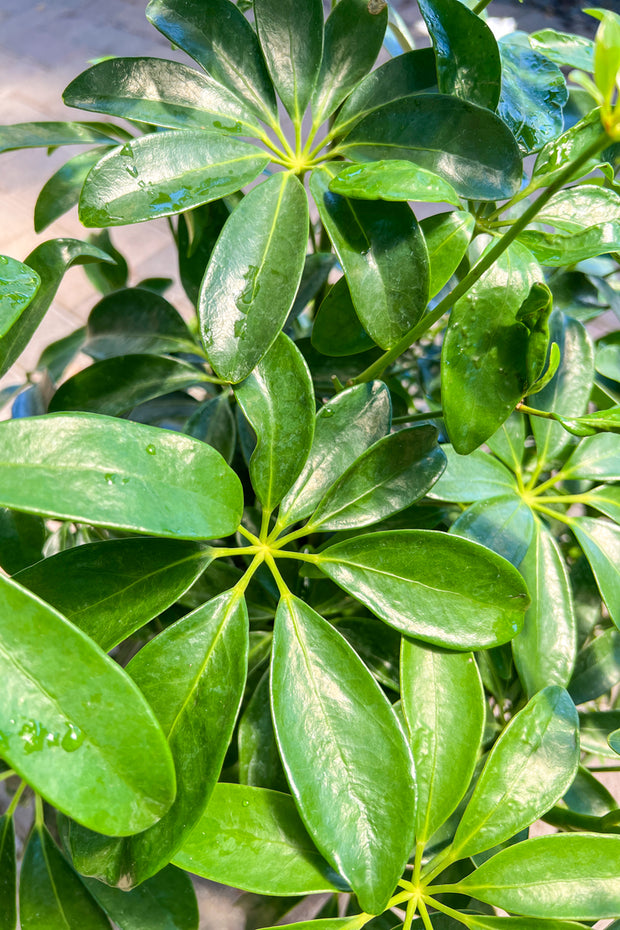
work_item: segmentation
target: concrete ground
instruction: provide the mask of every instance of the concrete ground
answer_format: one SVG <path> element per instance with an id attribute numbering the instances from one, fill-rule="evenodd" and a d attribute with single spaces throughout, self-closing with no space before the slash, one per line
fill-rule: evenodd
<path id="1" fill-rule="evenodd" d="M 0 0 L 0 124 L 46 120 L 90 119 L 90 115 L 64 107 L 61 96 L 63 88 L 94 59 L 107 55 L 130 56 L 156 56 L 188 61 L 185 55 L 172 51 L 168 42 L 144 18 L 145 0 L 104 0 L 100 3 L 76 0 Z M 41 242 L 54 237 L 86 238 L 87 233 L 78 221 L 75 209 L 38 236 L 33 229 L 33 210 L 40 187 L 78 148 L 72 147 L 47 156 L 44 150 L 21 151 L 0 155 L 0 252 L 22 260 Z M 81 268 L 68 272 L 39 331 L 16 366 L 0 382 L 0 387 L 23 380 L 27 372 L 33 369 L 43 347 L 82 325 L 98 297 Z M 113 230 L 113 242 L 129 258 L 132 284 L 148 276 L 176 276 L 176 260 L 167 225 L 163 220 Z M 550 27 L 594 31 L 594 22 L 573 12 L 567 0 L 531 0 L 525 5 L 497 0 L 489 7 L 493 29 L 505 34 L 517 27 L 530 31 Z M 201 930 L 244 930 L 244 913 L 233 905 L 234 892 L 199 881 L 198 890 L 201 901 Z M 396 6 L 410 25 L 419 45 L 429 44 L 414 0 L 396 0 Z M 190 307 L 179 284 L 166 294 L 180 310 Z M 615 9 L 620 0 L 607 0 L 606 5 Z"/>

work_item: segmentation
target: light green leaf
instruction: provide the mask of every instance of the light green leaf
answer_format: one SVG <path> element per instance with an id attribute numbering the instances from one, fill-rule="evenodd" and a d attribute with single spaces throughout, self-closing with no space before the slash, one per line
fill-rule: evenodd
<path id="1" fill-rule="evenodd" d="M 41 147 L 45 148 L 76 144 L 81 145 L 92 143 L 103 144 L 108 143 L 118 144 L 118 139 L 129 137 L 124 131 L 110 124 L 98 122 L 61 122 L 43 121 L 0 126 L 0 152 L 26 148 Z"/>
<path id="2" fill-rule="evenodd" d="M 435 173 L 407 161 L 392 160 L 386 161 L 371 162 L 364 165 L 351 165 L 343 169 L 329 184 L 330 190 L 347 197 L 367 200 L 410 201 L 448 203 L 459 206 L 460 200 L 454 188 Z"/>
<path id="3" fill-rule="evenodd" d="M 514 488 L 510 493 L 495 497 L 489 500 L 483 499 L 476 502 L 461 514 L 450 528 L 450 533 L 470 539 L 488 547 L 512 563 L 515 567 L 519 567 L 530 545 L 534 529 L 534 517 L 530 508 Z"/>
<path id="4" fill-rule="evenodd" d="M 346 885 L 328 866 L 312 842 L 289 795 L 261 788 L 231 784 L 217 784 L 202 818 L 173 860 L 177 866 L 206 878 L 259 894 L 290 896 L 346 890 Z"/>
<path id="5" fill-rule="evenodd" d="M 583 36 L 563 32 L 549 28 L 530 33 L 529 40 L 533 48 L 558 65 L 582 70 L 591 73 L 594 66 L 594 44 L 592 40 Z"/>
<path id="6" fill-rule="evenodd" d="M 497 645 L 511 639 L 521 627 L 523 614 L 529 602 L 524 584 L 519 574 L 508 562 L 477 543 L 444 533 L 422 530 L 404 530 L 365 535 L 333 545 L 317 555 L 317 566 L 326 574 L 383 620 L 406 635 L 443 646 L 463 651 Z"/>
<path id="7" fill-rule="evenodd" d="M 620 526 L 606 520 L 584 517 L 571 518 L 570 526 L 590 564 L 602 597 L 616 626 L 620 627 L 620 574 L 617 569 L 620 562 Z"/>
<path id="8" fill-rule="evenodd" d="M 539 152 L 535 162 L 530 183 L 530 189 L 534 190 L 542 186 L 547 186 L 554 182 L 569 163 L 575 161 L 601 137 L 601 116 L 600 109 L 596 108 L 555 139 L 547 143 Z M 586 161 L 578 170 L 573 178 L 583 177 L 604 161 L 604 156 L 600 155 Z"/>
<path id="9" fill-rule="evenodd" d="M 573 700 L 578 705 L 598 698 L 610 690 L 620 679 L 620 632 L 616 629 L 611 629 L 594 638 L 578 655 L 573 675 L 570 682 L 569 691 Z"/>
<path id="10" fill-rule="evenodd" d="M 502 463 L 487 453 L 477 450 L 466 456 L 458 455 L 450 444 L 443 444 L 441 448 L 447 459 L 446 470 L 428 493 L 429 497 L 438 500 L 454 502 L 469 502 L 489 499 L 515 492 L 517 487 L 515 478 Z"/>
<path id="11" fill-rule="evenodd" d="M 403 711 L 407 722 L 415 765 L 417 786 L 416 841 L 425 843 L 455 810 L 468 788 L 478 757 L 485 721 L 485 696 L 479 672 L 473 654 L 448 652 L 415 643 L 403 637 L 401 653 L 401 696 Z"/>
<path id="12" fill-rule="evenodd" d="M 584 501 L 587 505 L 596 509 L 612 519 L 617 523 L 620 523 L 620 487 L 604 485 L 587 492 L 584 497 Z"/>
<path id="13" fill-rule="evenodd" d="M 123 420 L 91 414 L 55 414 L 0 423 L 0 434 L 3 450 L 0 466 L 0 504 L 33 513 L 171 538 L 204 539 L 230 535 L 239 525 L 243 503 L 240 481 L 215 450 L 203 443 L 177 433 Z"/>
<path id="14" fill-rule="evenodd" d="M 620 481 L 620 464 L 619 441 L 616 436 L 608 434 L 603 434 L 583 439 L 561 469 L 561 475 L 564 480 L 610 481 Z"/>
<path id="15" fill-rule="evenodd" d="M 272 345 L 285 322 L 294 300 L 304 266 L 309 227 L 307 197 L 298 179 L 291 174 L 279 173 L 252 190 L 242 201 L 227 222 L 209 261 L 202 284 L 198 306 L 202 336 L 210 362 L 220 377 L 236 383 L 246 378 Z"/>
<path id="16" fill-rule="evenodd" d="M 37 272 L 25 264 L 7 256 L 0 255 L 0 337 L 4 336 L 31 302 L 39 289 L 41 280 Z"/>
<path id="17" fill-rule="evenodd" d="M 164 814 L 174 799 L 175 782 L 171 756 L 156 718 L 138 688 L 118 665 L 106 656 L 88 637 L 50 607 L 11 580 L 0 577 L 0 605 L 4 619 L 0 636 L 1 694 L 0 755 L 49 802 L 88 827 L 112 834 L 124 835 L 146 829 Z"/>
<path id="18" fill-rule="evenodd" d="M 82 187 L 90 170 L 110 149 L 100 146 L 76 155 L 68 161 L 44 184 L 39 193 L 34 210 L 34 226 L 37 233 L 41 232 L 72 208 L 78 204 Z"/>
<path id="19" fill-rule="evenodd" d="M 274 632 L 271 687 L 274 726 L 286 774 L 302 818 L 320 850 L 337 870 L 349 881 L 364 911 L 378 913 L 385 908 L 408 859 L 414 843 L 415 789 L 412 757 L 404 735 L 384 694 L 347 641 L 327 622 L 300 600 L 291 596 L 280 602 Z M 369 780 L 367 770 L 369 744 L 380 761 Z M 391 837 L 389 845 L 381 841 L 384 836 Z"/>
<path id="20" fill-rule="evenodd" d="M 257 436 L 257 444 L 250 461 L 250 475 L 254 489 L 266 510 L 272 511 L 295 481 L 307 459 L 312 443 L 315 420 L 314 393 L 310 373 L 301 353 L 287 336 L 281 333 L 267 353 L 252 372 L 235 390 L 236 399 Z"/>
<path id="21" fill-rule="evenodd" d="M 466 253 L 474 230 L 475 221 L 472 215 L 464 211 L 455 211 L 448 213 L 441 213 L 423 219 L 420 224 L 426 241 L 430 266 L 430 277 L 429 296 L 434 298 L 448 282 L 457 269 Z"/>

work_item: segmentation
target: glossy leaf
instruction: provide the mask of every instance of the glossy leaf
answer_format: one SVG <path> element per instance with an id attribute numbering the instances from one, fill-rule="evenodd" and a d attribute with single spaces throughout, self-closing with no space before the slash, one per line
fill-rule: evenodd
<path id="1" fill-rule="evenodd" d="M 338 394 L 317 412 L 313 441 L 307 461 L 298 478 L 281 503 L 279 523 L 287 525 L 309 516 L 335 481 L 343 475 L 350 465 L 373 444 L 389 432 L 391 419 L 391 404 L 389 391 L 382 382 L 373 382 L 350 388 Z M 349 428 L 351 422 L 355 422 L 356 428 L 353 432 Z M 341 441 L 346 431 L 347 442 Z"/>
<path id="2" fill-rule="evenodd" d="M 609 735 L 608 740 L 610 747 L 618 754 L 620 754 L 620 730 L 615 730 Z"/>
<path id="3" fill-rule="evenodd" d="M 428 493 L 432 499 L 454 502 L 468 502 L 490 499 L 516 491 L 517 485 L 514 477 L 501 462 L 484 452 L 477 450 L 466 456 L 459 455 L 448 443 L 441 446 L 447 460 L 446 470 Z"/>
<path id="4" fill-rule="evenodd" d="M 273 83 L 287 111 L 296 125 L 300 125 L 302 116 L 310 101 L 320 71 L 323 48 L 323 6 L 321 0 L 255 0 L 253 8 L 261 45 Z"/>
<path id="5" fill-rule="evenodd" d="M 243 784 L 288 792 L 288 787 L 278 752 L 271 714 L 269 673 L 265 672 L 256 688 L 240 721 L 238 732 L 239 764 L 239 782 Z"/>
<path id="6" fill-rule="evenodd" d="M 569 97 L 565 79 L 559 67 L 542 54 L 532 48 L 526 37 L 517 33 L 502 39 L 498 44 L 501 58 L 502 90 L 497 112 L 512 130 L 523 152 L 527 154 L 537 151 L 548 142 L 553 142 L 564 128 L 563 109 Z"/>
<path id="7" fill-rule="evenodd" d="M 424 425 L 398 431 L 382 438 L 361 455 L 329 489 L 310 518 L 308 526 L 309 532 L 351 528 L 369 525 L 403 509 L 426 494 L 445 468 L 445 457 L 437 441 L 437 431 L 433 426 Z"/>
<path id="8" fill-rule="evenodd" d="M 249 106 L 260 118 L 272 121 L 277 114 L 275 94 L 256 35 L 246 19 L 230 0 L 151 0 L 147 7 L 146 14 L 151 23 L 173 43 L 197 61 L 215 80 L 229 88 Z"/>
<path id="9" fill-rule="evenodd" d="M 28 514 L 24 514 L 0 507 L 0 566 L 10 575 L 42 559 L 42 551 L 46 536 L 45 526 L 40 518 Z"/>
<path id="10" fill-rule="evenodd" d="M 611 223 L 616 227 L 620 219 L 620 196 L 613 191 L 587 184 L 580 184 L 561 191 L 554 195 L 537 214 L 536 222 L 552 226 L 563 232 L 577 233 L 590 227 Z"/>
<path id="11" fill-rule="evenodd" d="M 104 156 L 90 172 L 83 186 L 79 206 L 80 221 L 87 227 L 106 227 L 141 222 L 182 212 L 225 196 L 238 190 L 255 179 L 269 162 L 269 157 L 258 147 L 220 133 L 186 129 L 152 133 L 131 141 Z"/>
<path id="12" fill-rule="evenodd" d="M 370 162 L 364 165 L 350 165 L 343 169 L 330 183 L 330 190 L 347 197 L 368 200 L 434 202 L 444 202 L 459 206 L 460 200 L 454 188 L 435 173 L 407 161 L 391 160 L 387 161 Z"/>
<path id="13" fill-rule="evenodd" d="M 555 684 L 566 687 L 570 678 L 574 664 L 577 645 L 577 624 L 567 569 L 559 548 L 554 538 L 540 522 L 536 521 L 531 544 L 520 568 L 533 602 L 526 614 L 523 630 L 512 642 L 514 660 L 520 677 L 529 696 L 533 695 L 548 684 Z"/>
<path id="14" fill-rule="evenodd" d="M 126 881 L 137 884 L 165 866 L 200 819 L 219 776 L 241 702 L 247 674 L 248 640 L 247 610 L 242 596 L 233 589 L 214 599 L 171 626 L 148 643 L 128 665 L 127 670 L 153 708 L 170 746 L 177 773 L 177 794 L 171 809 L 151 828 L 128 840 Z"/>
<path id="15" fill-rule="evenodd" d="M 59 851 L 46 828 L 34 828 L 27 845 L 20 877 L 20 921 L 22 930 L 98 930 L 111 930 L 108 921 L 73 870 Z"/>
<path id="16" fill-rule="evenodd" d="M 594 44 L 591 39 L 578 35 L 563 32 L 549 28 L 532 33 L 528 38 L 533 48 L 558 65 L 579 69 L 589 72 L 593 72 L 593 63 Z"/>
<path id="17" fill-rule="evenodd" d="M 174 859 L 176 865 L 206 878 L 259 894 L 282 895 L 296 895 L 345 890 L 346 886 L 330 868 L 312 843 L 290 796 L 261 788 L 221 783 L 216 786 L 204 814 Z"/>
<path id="18" fill-rule="evenodd" d="M 257 436 L 257 444 L 250 461 L 250 475 L 254 489 L 266 510 L 271 511 L 278 504 L 297 478 L 308 456 L 312 443 L 315 419 L 314 393 L 310 374 L 303 357 L 290 339 L 281 333 L 267 353 L 248 377 L 235 390 L 235 397 Z"/>
<path id="19" fill-rule="evenodd" d="M 453 95 L 494 111 L 499 101 L 502 74 L 499 50 L 494 36 L 487 24 L 474 12 L 458 0 L 421 0 L 419 5 L 433 43 L 437 63 L 438 85 L 441 93 Z"/>
<path id="20" fill-rule="evenodd" d="M 564 689 L 554 685 L 543 689 L 513 718 L 493 747 L 460 822 L 454 838 L 454 857 L 470 856 L 497 845 L 525 828 L 552 807 L 566 792 L 574 779 L 579 761 L 578 717 L 573 703 Z"/>
<path id="21" fill-rule="evenodd" d="M 106 123 L 94 122 L 46 122 L 31 122 L 0 126 L 0 152 L 10 151 L 16 149 L 43 147 L 47 148 L 74 144 L 83 145 L 89 143 L 111 143 L 118 144 L 118 137 L 127 137 L 124 131 Z"/>
<path id="22" fill-rule="evenodd" d="M 580 713 L 580 722 L 581 744 L 582 750 L 602 758 L 609 758 L 616 759 L 616 753 L 610 746 L 608 742 L 612 732 L 620 727 L 620 713 L 616 711 L 589 711 L 585 713 Z"/>
<path id="23" fill-rule="evenodd" d="M 342 277 L 331 288 L 322 302 L 315 317 L 312 330 L 312 346 L 325 355 L 340 357 L 355 354 L 371 348 L 375 345 L 373 341 L 363 328 L 355 310 L 346 278 Z"/>
<path id="24" fill-rule="evenodd" d="M 526 230 L 517 237 L 535 256 L 541 264 L 548 266 L 560 266 L 572 264 L 610 252 L 620 250 L 620 222 L 609 222 L 596 226 L 592 226 L 575 233 L 554 233 Z"/>
<path id="25" fill-rule="evenodd" d="M 340 0 L 325 23 L 323 54 L 316 87 L 312 99 L 313 123 L 318 126 L 327 118 L 370 71 L 380 51 L 388 21 L 387 7 L 373 14 L 364 0 Z"/>
<path id="26" fill-rule="evenodd" d="M 620 405 L 614 407 L 598 411 L 576 418 L 569 418 L 554 414 L 553 419 L 562 424 L 563 428 L 575 436 L 589 436 L 594 435 L 598 432 L 607 432 L 620 433 Z"/>
<path id="27" fill-rule="evenodd" d="M 550 318 L 550 340 L 558 344 L 561 354 L 560 366 L 550 383 L 536 395 L 532 405 L 537 409 L 552 411 L 564 416 L 580 416 L 586 409 L 590 394 L 593 376 L 593 353 L 592 344 L 582 324 L 555 311 Z M 552 464 L 571 442 L 570 437 L 560 424 L 534 416 L 531 423 L 540 462 L 545 465 Z"/>
<path id="28" fill-rule="evenodd" d="M 291 308 L 303 271 L 308 235 L 308 210 L 306 194 L 298 179 L 291 174 L 279 173 L 252 190 L 236 209 L 228 221 L 211 256 L 201 288 L 199 306 L 201 332 L 210 362 L 220 377 L 233 382 L 243 381 L 267 352 L 281 330 Z"/>
<path id="29" fill-rule="evenodd" d="M 280 602 L 274 632 L 271 688 L 275 732 L 287 777 L 302 818 L 320 850 L 352 886 L 363 910 L 375 914 L 384 909 L 410 855 L 414 843 L 415 789 L 412 757 L 404 735 L 385 696 L 360 659 L 340 634 L 303 602 L 291 596 Z M 382 764 L 367 770 L 369 744 Z M 380 841 L 384 836 L 392 837 L 389 846 Z"/>
<path id="30" fill-rule="evenodd" d="M 107 657 L 89 638 L 50 607 L 8 578 L 0 578 L 0 598 L 4 620 L 0 643 L 3 685 L 0 753 L 4 759 L 48 801 L 90 828 L 122 835 L 145 829 L 165 813 L 174 798 L 175 784 L 172 762 L 163 734 L 142 694 L 119 666 Z"/>
<path id="31" fill-rule="evenodd" d="M 509 417 L 495 434 L 488 439 L 486 443 L 494 454 L 513 471 L 518 471 L 521 467 L 525 450 L 525 416 L 516 412 Z"/>
<path id="32" fill-rule="evenodd" d="M 425 242 L 413 212 L 406 203 L 352 200 L 330 192 L 329 186 L 337 170 L 325 167 L 315 170 L 311 176 L 310 187 L 322 221 L 331 239 L 345 274 L 357 315 L 372 339 L 383 348 L 389 348 L 422 317 L 428 298 L 428 259 Z"/>
<path id="33" fill-rule="evenodd" d="M 81 878 L 91 895 L 120 930 L 150 930 L 154 925 L 163 930 L 198 930 L 199 916 L 195 893 L 189 875 L 169 865 L 155 876 L 129 892 L 113 888 L 93 879 Z"/>
<path id="34" fill-rule="evenodd" d="M 494 433 L 507 418 L 523 395 L 527 377 L 527 357 L 529 330 L 518 318 L 518 314 L 532 287 L 541 277 L 541 273 L 531 255 L 523 246 L 512 244 L 453 307 L 442 349 L 442 403 L 446 427 L 455 450 L 461 454 L 469 454 Z"/>
<path id="35" fill-rule="evenodd" d="M 339 148 L 345 157 L 364 162 L 388 159 L 405 159 L 436 173 L 451 184 L 461 196 L 472 199 L 493 201 L 510 197 L 518 190 L 521 178 L 521 162 L 516 143 L 509 129 L 490 111 L 453 96 L 438 94 L 421 94 L 392 102 L 372 112 L 354 127 Z M 479 144 L 484 138 L 484 148 Z"/>
<path id="36" fill-rule="evenodd" d="M 106 652 L 172 605 L 194 582 L 210 563 L 213 551 L 196 543 L 173 540 L 146 538 L 142 539 L 115 539 L 78 546 L 58 553 L 18 572 L 14 580 L 51 605 L 91 638 Z"/>
<path id="37" fill-rule="evenodd" d="M 44 417 L 10 421 L 0 424 L 0 434 L 5 449 L 0 467 L 0 504 L 38 514 L 173 538 L 205 539 L 228 535 L 237 529 L 242 511 L 241 483 L 214 449 L 186 436 L 127 421 L 90 414 L 58 414 Z"/>
<path id="38" fill-rule="evenodd" d="M 7 256 L 0 255 L 0 337 L 5 335 L 33 299 L 40 287 L 41 280 L 37 272 L 25 264 Z"/>
<path id="39" fill-rule="evenodd" d="M 534 532 L 534 519 L 531 509 L 514 488 L 507 494 L 495 497 L 489 500 L 481 499 L 465 510 L 451 526 L 450 533 L 481 543 L 496 552 L 515 566 L 519 567 L 528 549 Z"/>
<path id="40" fill-rule="evenodd" d="M 358 930 L 368 922 L 368 915 L 362 914 L 343 918 L 322 918 L 288 924 L 290 930 Z M 275 926 L 266 930 L 276 930 Z"/>
<path id="41" fill-rule="evenodd" d="M 139 355 L 124 355 L 99 361 L 70 378 L 58 389 L 49 405 L 50 412 L 69 411 L 83 411 L 116 417 L 128 413 L 135 407 L 152 399 L 174 392 L 188 389 L 206 381 L 204 373 L 193 364 L 171 358 L 143 354 Z"/>
<path id="42" fill-rule="evenodd" d="M 9 369 L 21 354 L 45 315 L 66 272 L 72 265 L 111 260 L 103 251 L 87 243 L 72 239 L 55 239 L 43 243 L 35 248 L 28 256 L 25 263 L 41 279 L 41 284 L 35 296 L 10 329 L 0 340 L 0 376 Z"/>
<path id="43" fill-rule="evenodd" d="M 208 400 L 198 408 L 194 414 L 189 418 L 183 431 L 189 435 L 213 446 L 223 457 L 228 463 L 232 462 L 235 450 L 236 440 L 236 425 L 231 409 L 230 398 L 228 394 L 223 392 L 216 397 Z"/>
<path id="44" fill-rule="evenodd" d="M 426 241 L 430 266 L 430 275 L 429 296 L 434 298 L 448 282 L 457 269 L 465 255 L 474 230 L 475 221 L 472 215 L 463 211 L 442 213 L 421 220 L 421 228 Z"/>
<path id="45" fill-rule="evenodd" d="M 534 165 L 530 184 L 531 190 L 541 186 L 547 186 L 554 182 L 569 163 L 574 161 L 601 137 L 601 124 L 600 109 L 595 109 L 580 120 L 555 139 L 547 143 L 539 152 Z M 575 178 L 585 176 L 604 160 L 603 156 L 597 156 L 590 159 L 583 164 Z"/>
<path id="46" fill-rule="evenodd" d="M 419 530 L 406 530 L 370 534 L 333 545 L 318 555 L 317 564 L 321 570 L 383 620 L 406 635 L 457 650 L 484 648 L 506 642 L 518 632 L 529 599 L 519 573 L 506 561 L 479 544 L 438 532 Z"/>
<path id="47" fill-rule="evenodd" d="M 585 501 L 587 505 L 596 509 L 612 519 L 617 523 L 620 523 L 620 488 L 613 486 L 602 486 L 589 491 L 585 496 Z"/>
<path id="48" fill-rule="evenodd" d="M 562 468 L 562 477 L 569 480 L 606 481 L 620 481 L 620 462 L 618 452 L 618 440 L 615 435 L 603 434 L 584 439 L 576 448 Z"/>
<path id="49" fill-rule="evenodd" d="M 260 125 L 249 108 L 233 93 L 209 76 L 178 62 L 154 58 L 111 58 L 99 62 L 75 78 L 62 93 L 65 105 L 173 129 L 213 130 L 226 134 L 254 135 L 260 133 Z"/>
<path id="50" fill-rule="evenodd" d="M 364 77 L 347 98 L 335 116 L 334 130 L 339 136 L 345 135 L 348 130 L 372 110 L 398 99 L 423 91 L 435 91 L 437 87 L 437 77 L 433 50 L 429 48 L 422 48 L 406 52 L 386 62 Z"/>
<path id="51" fill-rule="evenodd" d="M 36 232 L 41 232 L 72 208 L 78 204 L 81 190 L 87 176 L 92 167 L 109 151 L 109 147 L 97 147 L 80 153 L 67 161 L 42 187 L 36 201 L 34 211 L 34 227 Z"/>
<path id="52" fill-rule="evenodd" d="M 620 837 L 595 834 L 561 834 L 534 838 L 506 848 L 457 884 L 459 890 L 501 908 L 527 916 L 583 920 L 615 917 L 620 908 Z"/>
<path id="53" fill-rule="evenodd" d="M 417 644 L 403 637 L 401 653 L 401 696 L 403 711 L 407 722 L 415 765 L 418 796 L 416 820 L 416 842 L 426 842 L 454 811 L 467 790 L 477 762 L 485 721 L 485 697 L 480 675 L 473 654 L 448 652 Z"/>
<path id="54" fill-rule="evenodd" d="M 620 679 L 620 632 L 615 629 L 606 631 L 595 638 L 579 653 L 569 688 L 570 695 L 576 704 L 584 703 L 598 698 L 610 690 Z"/>
<path id="55" fill-rule="evenodd" d="M 586 517 L 571 518 L 570 526 L 586 556 L 590 564 L 602 597 L 616 626 L 620 626 L 620 574 L 617 569 L 620 562 L 620 529 L 618 525 L 605 520 Z"/>
<path id="56" fill-rule="evenodd" d="M 0 894 L 3 904 L 3 908 L 0 912 L 0 930 L 16 930 L 17 924 L 17 881 L 14 821 L 12 817 L 5 814 L 0 820 Z"/>

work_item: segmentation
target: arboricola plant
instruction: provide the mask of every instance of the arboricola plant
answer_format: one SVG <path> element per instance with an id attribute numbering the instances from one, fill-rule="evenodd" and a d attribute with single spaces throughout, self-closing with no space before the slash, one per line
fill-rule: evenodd
<path id="1" fill-rule="evenodd" d="M 486 1 L 418 0 L 433 46 L 416 50 L 401 18 L 381 0 L 333 0 L 326 20 L 321 0 L 150 0 L 146 17 L 197 66 L 150 58 L 111 58 L 91 66 L 66 88 L 65 102 L 106 119 L 0 126 L 0 150 L 80 144 L 83 148 L 45 183 L 35 207 L 35 228 L 41 232 L 76 203 L 90 240 L 49 239 L 24 259 L 0 257 L 0 375 L 8 372 L 42 322 L 67 268 L 82 263 L 101 294 L 84 328 L 47 347 L 28 382 L 3 389 L 13 417 L 0 423 L 0 774 L 13 798 L 0 822 L 0 930 L 17 927 L 14 815 L 19 804 L 35 810 L 20 869 L 21 930 L 194 930 L 199 916 L 190 874 L 236 887 L 247 930 L 293 921 L 296 930 L 452 930 L 575 930 L 601 918 L 620 918 L 620 808 L 593 773 L 620 767 L 620 528 L 620 337 L 611 331 L 594 344 L 584 324 L 610 309 L 620 316 L 620 101 L 620 15 L 599 9 L 596 41 L 548 29 L 496 40 L 484 20 Z M 164 297 L 166 278 L 127 287 L 127 263 L 112 245 L 109 228 L 167 217 L 178 252 L 178 274 L 196 314 L 187 322 Z M 528 839 L 529 827 L 542 817 L 558 832 Z"/>

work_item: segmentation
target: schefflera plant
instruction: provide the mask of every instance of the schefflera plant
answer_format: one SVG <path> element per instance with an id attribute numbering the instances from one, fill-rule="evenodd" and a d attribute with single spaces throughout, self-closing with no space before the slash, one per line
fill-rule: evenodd
<path id="1" fill-rule="evenodd" d="M 566 648 L 549 675 L 543 599 L 532 580 L 554 571 L 565 597 L 565 572 L 541 521 L 571 522 L 566 480 L 592 478 L 591 447 L 606 461 L 609 435 L 585 440 L 570 457 L 564 426 L 581 435 L 617 427 L 617 407 L 584 416 L 592 381 L 582 329 L 551 314 L 554 282 L 542 272 L 620 248 L 620 199 L 613 187 L 614 92 L 609 80 L 617 16 L 604 14 L 596 61 L 591 44 L 573 37 L 513 38 L 498 44 L 480 17 L 456 0 L 420 1 L 434 49 L 407 51 L 371 72 L 385 36 L 388 13 L 384 4 L 340 0 L 324 24 L 322 3 L 255 0 L 254 25 L 228 0 L 152 0 L 146 15 L 205 71 L 155 59 L 110 59 L 84 72 L 65 91 L 66 103 L 129 121 L 132 132 L 110 123 L 28 124 L 0 129 L 3 148 L 95 142 L 47 183 L 36 206 L 41 229 L 77 199 L 85 226 L 106 227 L 181 214 L 176 231 L 183 284 L 197 302 L 199 339 L 150 282 L 108 293 L 93 310 L 86 329 L 48 352 L 42 364 L 56 381 L 80 346 L 95 362 L 58 386 L 45 416 L 19 417 L 1 426 L 0 495 L 12 578 L 1 577 L 3 690 L 0 756 L 36 793 L 36 818 L 20 877 L 22 927 L 106 927 L 108 917 L 124 930 L 169 924 L 188 930 L 198 922 L 187 871 L 278 900 L 260 904 L 258 923 L 276 923 L 301 896 L 333 892 L 322 913 L 297 928 L 390 928 L 398 922 L 497 928 L 496 907 L 520 916 L 518 928 L 620 915 L 620 838 L 604 833 L 616 820 L 570 807 L 569 790 L 597 793 L 579 765 L 579 726 Z M 0 359 L 6 371 L 42 320 L 64 271 L 75 262 L 107 262 L 108 242 L 52 240 L 4 272 L 13 296 L 2 304 Z M 452 308 L 441 359 L 441 418 L 453 447 L 444 451 L 428 412 L 409 413 L 411 348 Z M 594 71 L 603 105 L 563 132 L 566 83 L 555 61 Z M 8 901 L 14 901 L 13 814 L 19 794 L 1 822 L 0 867 Z M 525 840 L 528 825 L 551 810 L 554 821 L 589 832 Z M 64 521 L 66 541 L 40 562 L 42 517 Z M 532 567 L 530 531 L 502 532 L 516 509 L 538 530 L 543 558 Z M 416 507 L 424 499 L 474 505 L 445 533 L 446 507 Z M 410 201 L 447 204 L 457 208 L 418 223 Z M 138 630 L 163 615 L 125 669 L 105 654 L 129 657 Z M 61 853 L 44 824 L 43 800 L 56 808 Z M 562 393 L 578 354 L 584 374 L 565 407 Z M 614 499 L 586 490 L 584 503 L 613 516 Z M 486 484 L 482 516 L 468 487 L 468 475 Z M 606 185 L 571 184 L 601 164 Z M 607 567 L 600 589 L 615 618 L 613 581 Z M 537 152 L 533 174 L 522 188 L 522 154 Z M 525 444 L 530 416 L 538 458 L 518 454 Z M 604 652 L 595 645 L 581 662 L 585 674 Z M 337 259 L 344 276 L 327 291 L 326 280 Z M 348 915 L 335 902 L 342 891 L 353 893 Z M 523 690 L 506 654 L 512 640 Z M 321 219 L 310 228 L 308 190 Z M 478 448 L 486 441 L 511 472 Z M 517 567 L 528 550 L 527 587 Z M 199 387 L 207 398 L 200 405 L 186 391 Z M 169 413 L 178 431 L 158 429 Z M 296 320 L 313 300 L 317 315 Z M 147 405 L 168 398 L 163 415 Z M 16 925 L 11 902 L 4 925 Z"/>

